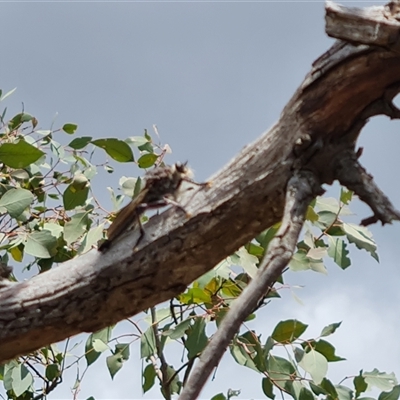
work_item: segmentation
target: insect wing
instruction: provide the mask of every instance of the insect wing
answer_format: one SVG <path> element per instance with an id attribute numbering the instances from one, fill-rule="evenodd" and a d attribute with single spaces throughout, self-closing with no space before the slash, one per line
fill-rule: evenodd
<path id="1" fill-rule="evenodd" d="M 127 231 L 131 226 L 135 224 L 138 216 L 137 211 L 138 206 L 142 203 L 149 189 L 145 188 L 139 192 L 138 196 L 135 198 L 127 205 L 119 211 L 115 219 L 110 226 L 107 231 L 108 241 L 112 241 L 123 233 Z"/>

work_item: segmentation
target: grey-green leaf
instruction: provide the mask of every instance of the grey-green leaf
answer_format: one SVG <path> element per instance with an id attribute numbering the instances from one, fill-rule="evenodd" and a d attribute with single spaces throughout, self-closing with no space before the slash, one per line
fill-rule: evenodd
<path id="1" fill-rule="evenodd" d="M 348 258 L 349 251 L 347 250 L 347 246 L 345 242 L 340 238 L 335 238 L 331 236 L 327 235 L 329 244 L 328 255 L 334 260 L 337 265 L 343 269 L 345 269 L 351 265 L 351 261 L 349 257 Z"/>
<path id="2" fill-rule="evenodd" d="M 375 242 L 372 238 L 372 234 L 367 228 L 353 224 L 347 223 L 343 223 L 343 228 L 349 241 L 350 242 L 355 244 L 359 249 L 363 249 L 369 252 L 374 259 L 379 262 L 379 258 L 376 252 L 377 247 Z"/>
<path id="3" fill-rule="evenodd" d="M 57 251 L 57 239 L 52 235 L 50 231 L 43 230 L 41 231 L 35 231 L 29 234 L 25 243 L 25 252 L 35 257 L 42 258 L 49 258 L 55 255 Z"/>
<path id="4" fill-rule="evenodd" d="M 70 245 L 74 242 L 80 237 L 82 236 L 86 229 L 88 222 L 88 212 L 79 212 L 72 216 L 70 220 L 64 224 L 64 238 L 68 245 Z"/>
<path id="5" fill-rule="evenodd" d="M 0 199 L 0 207 L 4 207 L 7 211 L 11 217 L 16 218 L 32 203 L 34 199 L 34 195 L 29 191 L 25 189 L 18 188 L 14 189 L 9 189 Z"/>
<path id="6" fill-rule="evenodd" d="M 205 333 L 205 319 L 201 317 L 197 317 L 193 325 L 189 329 L 187 335 L 187 339 L 184 346 L 188 349 L 188 358 L 190 359 L 194 357 L 202 351 L 208 343 L 208 339 Z"/>
<path id="7" fill-rule="evenodd" d="M 312 350 L 304 354 L 302 360 L 298 363 L 304 370 L 310 374 L 313 380 L 318 385 L 326 375 L 328 368 L 328 362 L 324 356 L 320 353 L 312 349 Z"/>
<path id="8" fill-rule="evenodd" d="M 340 326 L 342 322 L 337 322 L 339 323 L 333 323 L 329 325 L 324 327 L 322 331 L 320 336 L 328 336 L 334 333 Z"/>
<path id="9" fill-rule="evenodd" d="M 33 382 L 33 376 L 25 366 L 24 364 L 20 364 L 12 370 L 12 388 L 14 392 L 17 397 L 21 396 L 24 393 L 30 388 Z"/>
<path id="10" fill-rule="evenodd" d="M 141 335 L 141 358 L 146 358 L 151 356 L 156 353 L 156 347 L 154 334 L 153 329 L 154 328 L 150 327 Z"/>

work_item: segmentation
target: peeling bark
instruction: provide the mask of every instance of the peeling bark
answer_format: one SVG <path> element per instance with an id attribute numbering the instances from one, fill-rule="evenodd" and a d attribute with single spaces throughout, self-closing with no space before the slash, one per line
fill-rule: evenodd
<path id="1" fill-rule="evenodd" d="M 372 208 L 374 215 L 369 222 L 380 220 L 387 222 L 398 218 L 398 214 L 384 196 L 364 195 L 371 180 L 360 182 L 345 182 L 343 171 L 352 168 L 359 171 L 359 179 L 366 178 L 357 164 L 341 164 L 340 160 L 351 154 L 350 160 L 356 158 L 355 143 L 361 130 L 371 116 L 381 114 L 399 119 L 400 111 L 390 102 L 400 89 L 400 24 L 395 1 L 388 6 L 371 8 L 360 11 L 337 6 L 332 3 L 327 4 L 327 33 L 340 39 L 314 63 L 309 73 L 283 111 L 278 122 L 256 141 L 243 149 L 234 159 L 212 178 L 213 187 L 187 190 L 181 202 L 190 214 L 190 219 L 174 208 L 150 219 L 145 226 L 146 235 L 136 249 L 135 245 L 139 232 L 130 232 L 103 255 L 95 250 L 24 282 L 14 284 L 1 282 L 0 297 L 0 362 L 7 360 L 84 331 L 91 332 L 110 325 L 179 294 L 190 283 L 282 217 L 286 187 L 295 171 L 312 171 L 320 183 L 330 183 L 339 178 L 354 189 Z M 388 221 L 383 218 L 386 209 L 392 211 Z M 383 203 L 376 207 L 378 199 Z"/>

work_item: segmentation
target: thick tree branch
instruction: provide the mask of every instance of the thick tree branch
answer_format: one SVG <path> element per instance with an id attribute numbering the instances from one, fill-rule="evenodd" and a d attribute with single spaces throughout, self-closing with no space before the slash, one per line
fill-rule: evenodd
<path id="1" fill-rule="evenodd" d="M 292 257 L 301 230 L 304 222 L 304 216 L 310 202 L 316 195 L 321 194 L 322 190 L 314 174 L 310 172 L 297 172 L 288 182 L 284 212 L 280 229 L 270 244 L 268 252 L 260 265 L 256 275 L 237 300 L 232 304 L 228 313 L 224 318 L 219 328 L 202 354 L 179 398 L 181 400 L 192 400 L 197 398 L 212 371 L 218 364 L 224 352 L 245 319 L 256 307 L 259 301 L 270 289 L 282 273 Z"/>
<path id="2" fill-rule="evenodd" d="M 360 33 L 350 38 L 352 44 L 339 41 L 315 62 L 310 72 L 283 111 L 278 122 L 258 140 L 245 148 L 221 171 L 213 176 L 213 187 L 188 190 L 182 200 L 190 218 L 173 208 L 151 219 L 145 226 L 146 236 L 135 249 L 138 233 L 133 231 L 116 243 L 104 255 L 95 250 L 24 282 L 16 284 L 0 284 L 0 362 L 84 331 L 93 331 L 115 323 L 176 295 L 197 278 L 282 217 L 285 189 L 295 170 L 306 169 L 313 171 L 321 183 L 330 183 L 336 178 L 337 154 L 353 148 L 360 131 L 374 111 L 397 117 L 396 109 L 386 112 L 377 106 L 387 94 L 393 88 L 393 97 L 398 91 L 400 80 L 400 54 L 397 50 L 397 39 L 393 37 L 393 24 L 398 24 L 395 11 L 382 7 L 359 19 L 357 25 Z M 371 43 L 370 27 L 379 25 L 379 38 L 389 38 L 387 42 Z M 342 13 L 354 14 L 353 10 L 341 9 Z M 382 18 L 386 18 L 389 22 L 381 23 Z"/>
<path id="3" fill-rule="evenodd" d="M 351 151 L 347 151 L 342 154 L 342 156 L 337 158 L 338 162 L 337 169 L 337 177 L 340 183 L 357 194 L 360 199 L 370 206 L 371 209 L 374 213 L 374 215 L 361 221 L 362 225 L 366 226 L 381 220 L 382 226 L 386 223 L 390 223 L 394 220 L 400 220 L 400 212 L 395 209 L 389 200 L 382 191 L 378 188 L 373 179 L 359 163 L 357 159 L 357 155 Z"/>

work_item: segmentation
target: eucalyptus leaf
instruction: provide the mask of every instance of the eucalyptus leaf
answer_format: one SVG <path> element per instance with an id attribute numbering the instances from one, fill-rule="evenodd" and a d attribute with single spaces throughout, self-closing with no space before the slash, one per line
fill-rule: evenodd
<path id="1" fill-rule="evenodd" d="M 115 160 L 121 162 L 129 162 L 134 161 L 133 152 L 129 145 L 125 142 L 121 140 L 113 138 L 107 138 L 105 139 L 98 139 L 91 142 L 92 144 L 105 150 L 107 154 Z"/>
<path id="2" fill-rule="evenodd" d="M 12 168 L 24 168 L 35 162 L 41 158 L 45 153 L 36 147 L 28 143 L 24 140 L 20 139 L 17 143 L 5 143 L 0 145 L 0 161 L 6 165 Z"/>
<path id="3" fill-rule="evenodd" d="M 24 210 L 32 203 L 34 199 L 34 195 L 29 191 L 25 189 L 18 188 L 12 189 L 7 191 L 0 199 L 0 207 L 4 207 L 7 211 L 11 217 L 16 218 L 21 215 Z"/>

